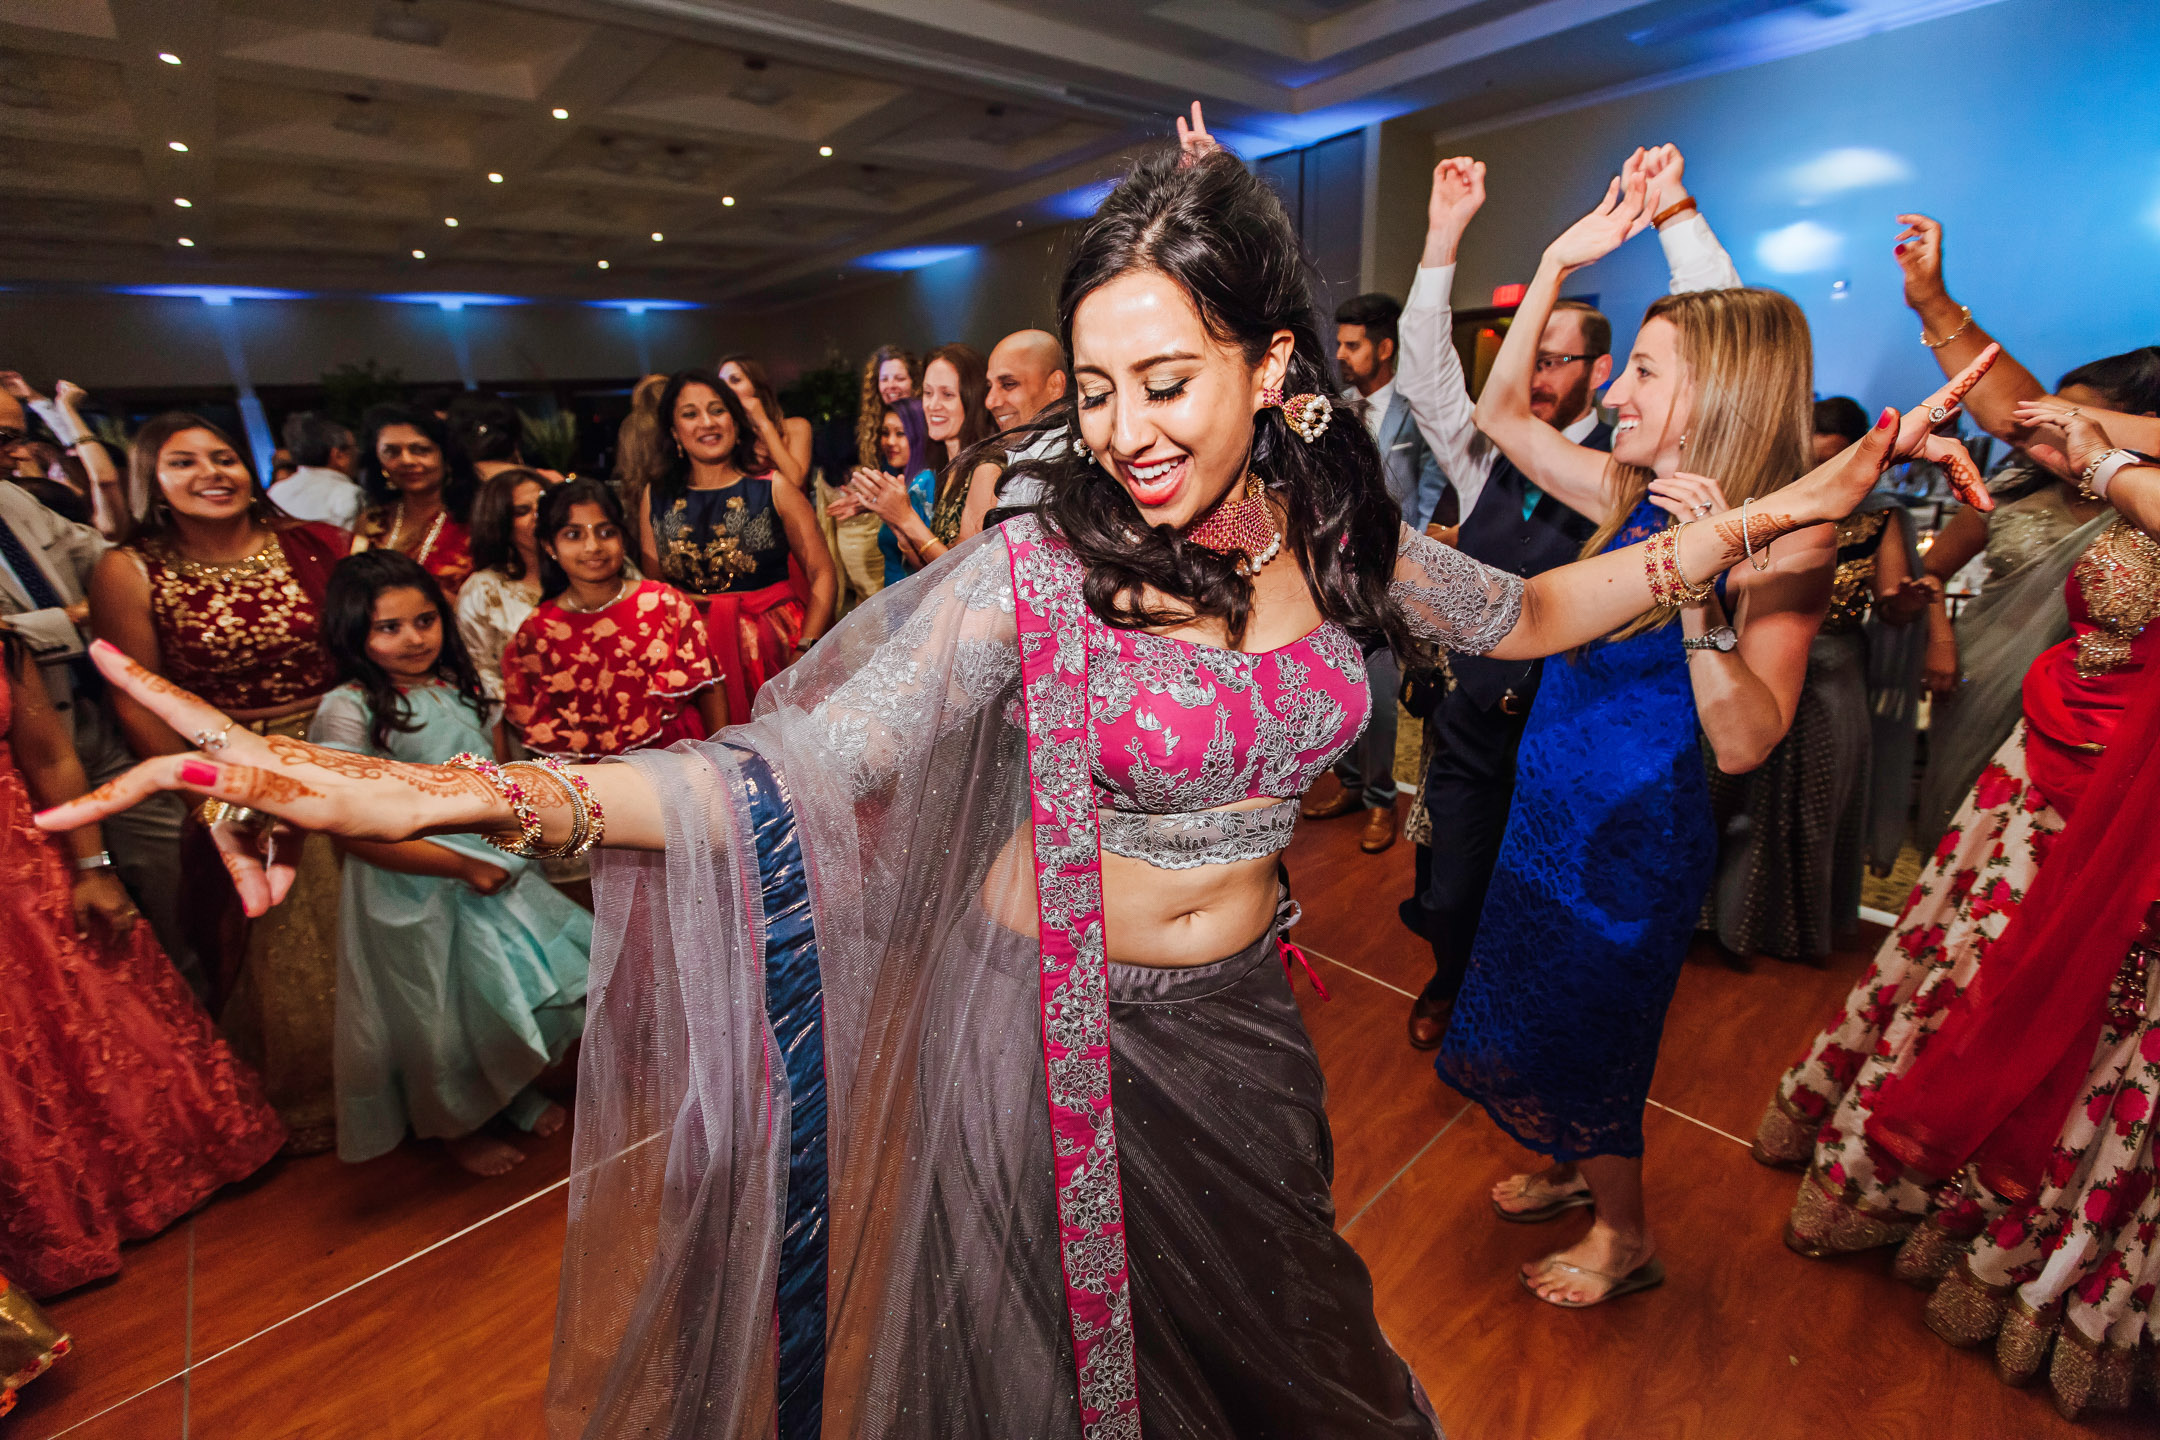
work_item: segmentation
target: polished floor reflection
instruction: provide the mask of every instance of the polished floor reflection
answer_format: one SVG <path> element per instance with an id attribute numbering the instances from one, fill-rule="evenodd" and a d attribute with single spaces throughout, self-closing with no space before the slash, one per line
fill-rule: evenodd
<path id="1" fill-rule="evenodd" d="M 1850 983 L 1861 957 L 1841 955 L 1827 972 L 1764 961 L 1745 974 L 1700 951 L 1687 969 L 1670 1020 L 1648 1120 L 1648 1190 L 1671 1277 L 1662 1289 L 1589 1312 L 1566 1313 L 1533 1301 L 1512 1279 L 1515 1266 L 1573 1234 L 1580 1216 L 1545 1227 L 1504 1226 L 1490 1216 L 1485 1188 L 1527 1158 L 1450 1090 L 1403 1040 L 1404 1013 L 1425 967 L 1393 911 L 1408 885 L 1408 847 L 1364 857 L 1356 818 L 1304 824 L 1288 858 L 1307 920 L 1298 933 L 1334 999 L 1299 993 L 1329 1081 L 1341 1223 L 1375 1273 L 1382 1324 L 1422 1377 L 1454 1440 L 1957 1436 L 1964 1440 L 2150 1435 L 2150 1414 L 2065 1423 L 2044 1396 L 1999 1385 L 1988 1354 L 1953 1351 L 1921 1326 L 1922 1296 L 1888 1277 L 1886 1254 L 1815 1263 L 1792 1256 L 1777 1240 L 1796 1177 L 1755 1166 L 1743 1146 L 1779 1070 Z M 26 1390 L 6 1440 L 238 1440 L 537 1437 L 564 1222 L 568 1136 L 558 1136 L 508 1177 L 475 1181 L 433 1147 L 410 1147 L 360 1167 L 323 1157 L 277 1164 L 155 1241 L 129 1249 L 124 1274 L 48 1307 L 75 1338 L 76 1352 Z"/>

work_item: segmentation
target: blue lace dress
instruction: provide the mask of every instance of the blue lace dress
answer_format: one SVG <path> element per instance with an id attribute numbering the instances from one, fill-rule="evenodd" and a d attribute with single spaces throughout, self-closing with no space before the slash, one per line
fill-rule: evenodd
<path id="1" fill-rule="evenodd" d="M 1601 1155 L 1639 1156 L 1643 1149 L 1641 1121 L 1664 1021 L 1714 864 L 1715 848 L 1697 714 L 1676 624 L 1549 661 L 1519 751 L 1514 800 L 1465 980 L 1436 1063 L 1441 1079 L 1482 1105 L 1498 1125 L 1525 1146 L 1563 1161 Z M 1665 513 L 1645 500 L 1607 548 L 1639 543 L 1664 525 Z"/>

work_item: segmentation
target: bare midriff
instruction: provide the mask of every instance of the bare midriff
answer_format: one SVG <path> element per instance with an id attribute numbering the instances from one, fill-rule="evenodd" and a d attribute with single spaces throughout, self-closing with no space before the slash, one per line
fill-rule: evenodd
<path id="1" fill-rule="evenodd" d="M 1160 868 L 1130 857 L 1104 851 L 1101 860 L 1107 958 L 1114 963 L 1163 968 L 1189 968 L 1234 956 L 1264 934 L 1274 919 L 1278 894 L 1276 856 L 1177 870 Z M 1000 923 L 1021 934 L 1039 933 L 1030 831 L 1021 830 L 1008 841 L 986 879 L 981 897 L 985 910 Z M 1271 797 L 1261 797 L 1220 808 L 1244 811 L 1278 803 Z"/>

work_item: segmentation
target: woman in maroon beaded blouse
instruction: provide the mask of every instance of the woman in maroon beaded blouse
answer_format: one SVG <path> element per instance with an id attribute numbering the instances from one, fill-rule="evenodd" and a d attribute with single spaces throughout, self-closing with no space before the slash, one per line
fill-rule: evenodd
<path id="1" fill-rule="evenodd" d="M 132 445 L 134 491 L 150 498 L 134 543 L 109 552 L 99 562 L 89 586 L 93 625 L 100 636 L 173 684 L 218 697 L 236 723 L 262 734 L 304 738 L 309 718 L 337 677 L 320 633 L 321 603 L 330 570 L 347 550 L 346 536 L 332 526 L 294 521 L 267 499 L 227 435 L 197 416 L 174 412 L 146 423 Z M 183 839 L 183 911 L 215 973 L 213 1002 L 236 1051 L 262 1072 L 269 1097 L 288 1126 L 294 1153 L 327 1149 L 334 1139 L 330 1048 L 335 969 L 336 869 L 325 841 L 310 836 L 302 852 L 299 877 L 285 903 L 259 921 L 245 922 L 224 883 L 212 874 L 192 884 L 184 872 L 214 865 L 208 837 L 193 823 Z M 132 748 L 142 757 L 190 751 L 200 740 L 181 736 L 136 701 L 116 692 L 117 715 Z"/>

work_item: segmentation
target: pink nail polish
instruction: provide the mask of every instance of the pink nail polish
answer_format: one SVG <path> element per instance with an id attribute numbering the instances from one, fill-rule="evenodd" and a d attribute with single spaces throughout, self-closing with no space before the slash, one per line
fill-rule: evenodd
<path id="1" fill-rule="evenodd" d="M 193 787 L 207 787 L 215 785 L 219 777 L 217 766 L 196 759 L 183 762 L 179 770 L 179 778 L 183 784 Z"/>
<path id="2" fill-rule="evenodd" d="M 1889 428 L 1893 424 L 1894 412 L 1886 407 L 1879 418 L 1876 428 L 1881 429 Z"/>

